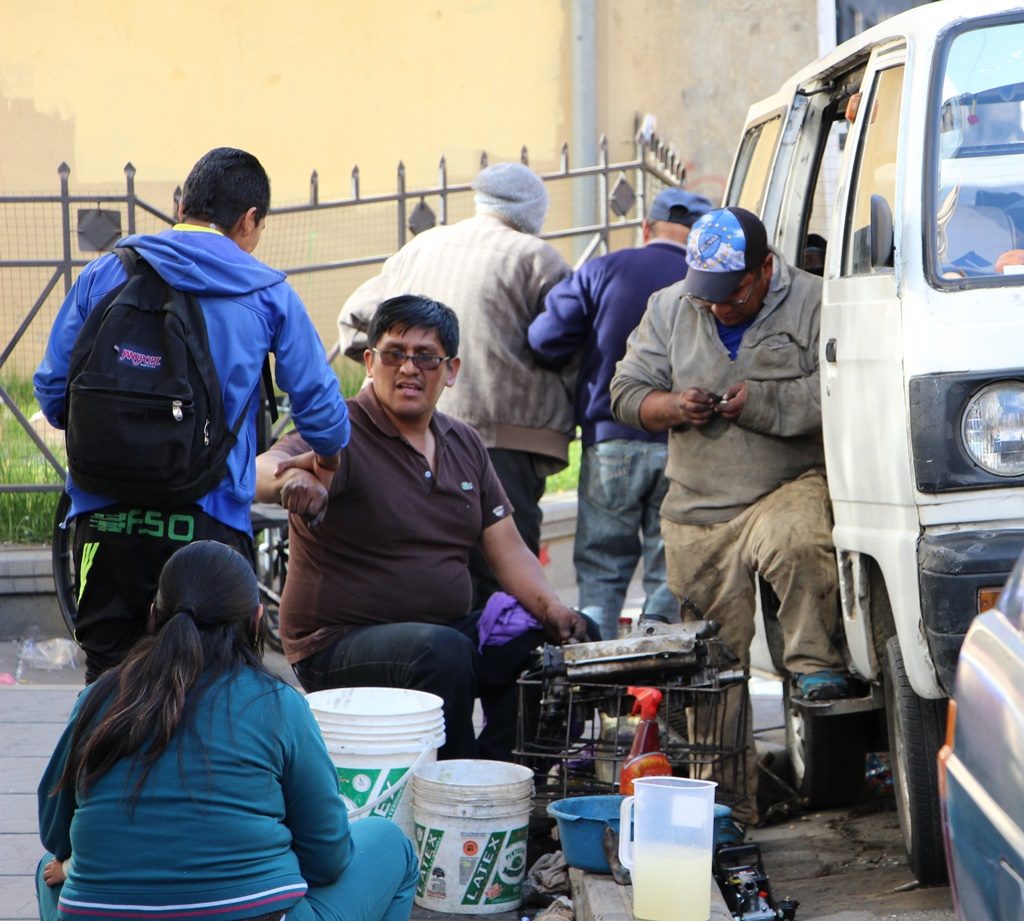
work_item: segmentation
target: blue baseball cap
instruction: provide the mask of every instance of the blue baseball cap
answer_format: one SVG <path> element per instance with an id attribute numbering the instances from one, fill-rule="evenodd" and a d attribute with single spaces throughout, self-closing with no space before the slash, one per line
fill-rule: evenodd
<path id="1" fill-rule="evenodd" d="M 712 202 L 702 196 L 677 188 L 667 188 L 657 195 L 650 208 L 648 218 L 655 221 L 665 221 L 682 224 L 690 228 L 695 221 L 713 208 Z"/>
<path id="2" fill-rule="evenodd" d="M 709 301 L 719 303 L 727 299 L 740 285 L 744 275 L 760 267 L 764 262 L 769 252 L 765 227 L 758 217 L 746 209 L 732 207 L 710 211 L 693 224 L 686 244 L 688 268 L 683 284 L 682 293 Z"/>

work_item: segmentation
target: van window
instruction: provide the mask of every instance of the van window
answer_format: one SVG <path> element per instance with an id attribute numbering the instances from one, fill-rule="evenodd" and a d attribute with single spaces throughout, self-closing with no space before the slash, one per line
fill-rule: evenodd
<path id="1" fill-rule="evenodd" d="M 877 222 L 878 213 L 888 211 L 890 233 L 896 197 L 895 188 L 901 99 L 904 73 L 902 65 L 880 71 L 876 76 L 867 110 L 861 113 L 865 120 L 852 183 L 852 203 L 848 213 L 843 264 L 843 275 L 860 275 L 891 271 L 886 265 L 873 265 L 871 257 L 871 235 L 880 231 Z M 876 213 L 876 226 L 873 231 L 871 219 L 873 209 Z"/>
<path id="2" fill-rule="evenodd" d="M 802 249 L 798 264 L 803 269 L 819 276 L 823 275 L 828 232 L 831 225 L 839 179 L 840 160 L 848 131 L 848 124 L 841 114 L 841 108 L 832 102 L 823 113 L 822 124 L 827 130 L 824 142 L 821 146 L 815 166 L 813 190 L 808 199 L 809 212 L 805 216 L 803 228 Z"/>
<path id="3" fill-rule="evenodd" d="M 1004 21 L 960 31 L 947 41 L 938 71 L 937 104 L 930 108 L 935 155 L 928 212 L 933 218 L 934 233 L 929 235 L 929 264 L 934 283 L 955 287 L 1018 283 L 1024 270 L 1024 54 L 1024 23 Z"/>
<path id="4" fill-rule="evenodd" d="M 738 154 L 727 205 L 742 207 L 760 215 L 767 180 L 782 123 L 781 116 L 776 116 L 751 128 L 744 137 Z"/>

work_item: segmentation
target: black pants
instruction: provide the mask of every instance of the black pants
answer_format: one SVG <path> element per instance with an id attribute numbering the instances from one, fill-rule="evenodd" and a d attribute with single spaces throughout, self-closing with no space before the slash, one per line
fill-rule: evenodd
<path id="1" fill-rule="evenodd" d="M 372 686 L 404 688 L 434 693 L 444 701 L 446 743 L 439 751 L 439 758 L 482 758 L 511 761 L 516 732 L 518 677 L 531 660 L 534 650 L 546 641 L 542 630 L 530 630 L 502 646 L 485 646 L 482 653 L 478 650 L 477 627 L 480 611 L 450 625 L 399 623 L 353 628 L 331 646 L 294 664 L 295 673 L 306 692 L 342 687 Z M 473 725 L 474 702 L 479 696 L 486 722 L 478 740 Z"/>
<path id="2" fill-rule="evenodd" d="M 399 623 L 353 628 L 329 647 L 296 663 L 292 668 L 306 692 L 345 687 L 395 687 L 434 693 L 444 701 L 446 742 L 437 755 L 440 759 L 471 758 L 512 761 L 518 717 L 530 725 L 534 724 L 540 696 L 529 687 L 523 689 L 524 712 L 519 713 L 519 678 L 524 669 L 536 662 L 536 651 L 547 639 L 541 629 L 528 630 L 504 645 L 488 645 L 479 650 L 477 625 L 481 612 L 475 612 L 449 625 Z M 484 715 L 484 726 L 478 738 L 474 738 L 473 710 L 478 696 Z M 585 617 L 589 641 L 601 638 L 595 622 Z"/>
<path id="3" fill-rule="evenodd" d="M 74 563 L 79 594 L 74 637 L 86 653 L 86 684 L 95 681 L 103 671 L 120 663 L 133 645 L 145 633 L 151 603 L 155 596 L 159 574 L 167 560 L 176 550 L 195 540 L 215 540 L 233 547 L 249 560 L 254 560 L 251 539 L 202 512 L 196 505 L 170 510 L 142 509 L 126 505 L 115 505 L 77 516 L 75 520 Z"/>
<path id="4" fill-rule="evenodd" d="M 495 448 L 487 449 L 492 465 L 514 509 L 513 518 L 519 532 L 527 546 L 534 555 L 539 555 L 542 514 L 539 503 L 544 493 L 546 478 L 536 471 L 536 455 L 527 452 Z M 502 590 L 478 545 L 471 553 L 469 566 L 473 587 L 473 609 L 482 609 L 491 595 Z"/>

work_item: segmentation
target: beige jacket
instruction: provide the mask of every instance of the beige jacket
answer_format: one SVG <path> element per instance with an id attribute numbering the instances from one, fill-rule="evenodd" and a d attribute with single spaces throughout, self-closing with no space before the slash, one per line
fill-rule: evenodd
<path id="1" fill-rule="evenodd" d="M 640 428 L 640 404 L 651 391 L 679 392 L 698 385 L 720 394 L 736 383 L 747 381 L 747 404 L 736 423 L 717 417 L 704 428 L 681 427 L 670 431 L 667 475 L 671 484 L 661 511 L 664 518 L 684 524 L 710 524 L 729 520 L 758 499 L 811 469 L 824 472 L 818 358 L 821 279 L 787 265 L 776 252 L 773 275 L 765 304 L 743 336 L 735 361 L 731 360 L 718 335 L 713 317 L 681 293 L 681 283 L 653 294 L 641 324 L 633 332 L 611 383 L 612 413 L 620 422 Z"/>
<path id="2" fill-rule="evenodd" d="M 435 227 L 418 235 L 383 264 L 380 274 L 361 285 L 346 302 L 338 318 L 341 350 L 359 361 L 366 346 L 365 330 L 379 302 L 400 294 L 422 294 L 449 305 L 459 317 L 461 368 L 456 386 L 445 391 L 437 408 L 475 427 L 487 447 L 520 450 L 543 455 L 556 461 L 553 470 L 565 465 L 574 425 L 571 403 L 571 377 L 538 367 L 527 343 L 527 327 L 542 309 L 547 291 L 572 270 L 558 252 L 537 237 L 517 231 L 492 214 L 481 214 L 448 226 Z"/>

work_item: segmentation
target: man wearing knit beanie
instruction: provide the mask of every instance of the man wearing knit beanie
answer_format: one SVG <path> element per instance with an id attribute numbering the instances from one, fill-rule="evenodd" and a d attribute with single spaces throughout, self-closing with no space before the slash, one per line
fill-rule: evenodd
<path id="1" fill-rule="evenodd" d="M 536 235 L 541 229 L 548 207 L 548 195 L 543 182 L 532 170 L 520 163 L 499 163 L 486 168 L 477 175 L 472 184 L 475 194 L 476 212 L 495 214 L 516 229 L 524 233 Z"/>
<path id="2" fill-rule="evenodd" d="M 476 215 L 451 225 L 434 227 L 417 235 L 383 265 L 380 274 L 361 285 L 346 302 L 339 316 L 340 344 L 346 355 L 361 362 L 366 343 L 365 332 L 370 318 L 382 300 L 404 294 L 423 295 L 450 306 L 458 316 L 461 334 L 461 369 L 457 386 L 447 389 L 436 408 L 476 427 L 488 449 L 492 464 L 513 506 L 515 523 L 530 550 L 539 554 L 541 515 L 539 504 L 547 476 L 565 467 L 574 426 L 571 396 L 573 367 L 558 371 L 538 367 L 527 342 L 527 328 L 543 308 L 547 292 L 572 269 L 553 247 L 537 238 L 547 212 L 548 196 L 542 179 L 521 163 L 498 163 L 483 169 L 473 181 Z M 478 550 L 471 563 L 475 607 L 481 607 L 499 587 Z"/>

